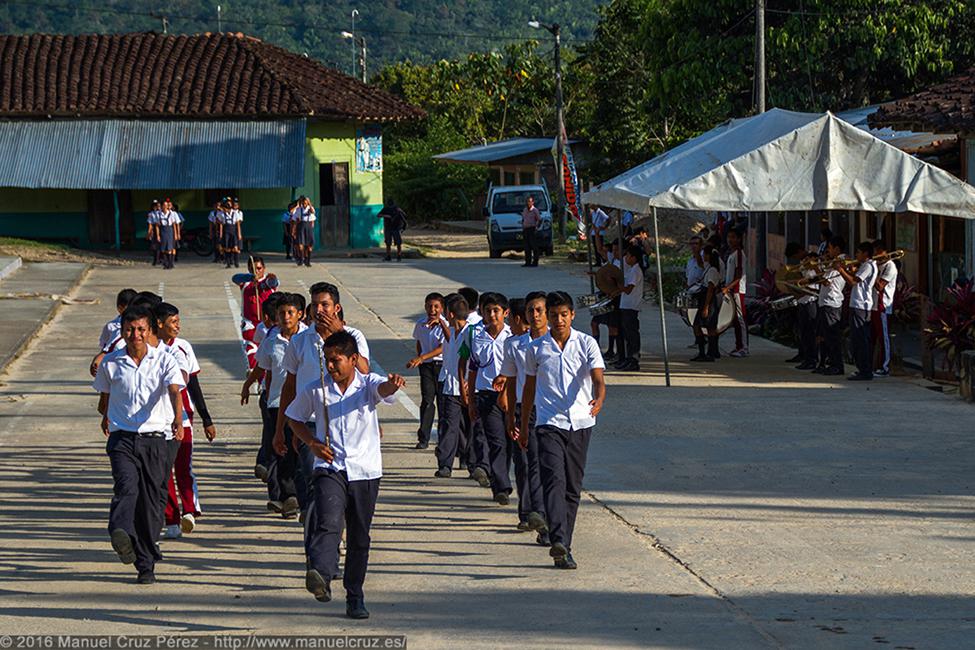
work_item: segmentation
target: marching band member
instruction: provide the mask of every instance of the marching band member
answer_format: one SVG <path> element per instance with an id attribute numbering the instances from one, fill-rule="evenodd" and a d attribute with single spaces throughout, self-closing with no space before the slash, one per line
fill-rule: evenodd
<path id="1" fill-rule="evenodd" d="M 874 377 L 889 377 L 891 356 L 890 339 L 888 325 L 888 319 L 892 311 L 898 276 L 898 269 L 893 260 L 889 259 L 878 265 L 878 274 L 875 286 L 876 294 L 872 313 L 873 335 L 874 344 L 878 353 L 879 363 L 875 363 Z M 886 245 L 881 239 L 874 241 L 874 254 L 879 257 L 888 253 Z"/>
<path id="2" fill-rule="evenodd" d="M 877 276 L 877 264 L 871 259 L 874 253 L 873 244 L 867 240 L 857 245 L 856 258 L 859 266 L 853 274 L 841 263 L 836 263 L 835 268 L 846 281 L 852 285 L 852 289 L 849 302 L 851 347 L 857 371 L 847 378 L 852 381 L 869 380 L 873 379 L 873 358 L 871 336 L 871 314 L 874 298 L 874 287 Z"/>
<path id="3" fill-rule="evenodd" d="M 249 369 L 253 369 L 256 363 L 255 356 L 258 345 L 254 340 L 256 329 L 262 321 L 261 314 L 261 303 L 277 290 L 278 282 L 276 276 L 267 273 L 266 266 L 263 258 L 258 256 L 248 259 L 248 267 L 251 277 L 243 276 L 244 280 L 237 283 L 238 276 L 233 277 L 241 291 L 242 305 L 241 334 L 246 346 L 246 356 Z"/>
<path id="4" fill-rule="evenodd" d="M 819 348 L 816 340 L 818 313 L 818 297 L 820 286 L 814 282 L 806 285 L 807 293 L 803 293 L 797 297 L 797 322 L 799 333 L 799 345 L 800 363 L 795 367 L 800 370 L 815 370 L 818 364 L 818 356 Z M 816 269 L 808 268 L 802 271 L 803 277 L 808 280 L 814 279 L 817 274 Z M 802 260 L 819 257 L 814 253 L 808 253 Z"/>
<path id="5" fill-rule="evenodd" d="M 726 261 L 725 282 L 723 293 L 731 296 L 735 307 L 735 316 L 733 323 L 736 345 L 735 350 L 729 354 L 733 357 L 748 357 L 748 332 L 745 302 L 747 287 L 747 266 L 745 257 L 742 247 L 742 235 L 736 228 L 729 228 L 727 235 L 727 239 L 730 250 Z"/>
<path id="6" fill-rule="evenodd" d="M 819 284 L 820 288 L 817 303 L 817 317 L 818 331 L 823 351 L 825 366 L 818 366 L 813 372 L 829 376 L 842 375 L 844 371 L 841 336 L 843 327 L 841 316 L 846 280 L 834 267 L 825 272 Z M 825 256 L 837 262 L 844 260 L 845 256 L 842 252 L 845 247 L 845 242 L 842 237 L 834 236 L 829 241 Z"/>
<path id="7" fill-rule="evenodd" d="M 627 246 L 623 261 L 624 265 L 624 278 L 619 297 L 620 301 L 620 323 L 621 339 L 624 343 L 624 348 L 620 354 L 620 360 L 613 366 L 617 369 L 628 372 L 639 372 L 640 348 L 641 343 L 639 319 L 640 307 L 643 297 L 644 274 L 639 262 L 643 250 L 638 246 L 632 244 Z"/>

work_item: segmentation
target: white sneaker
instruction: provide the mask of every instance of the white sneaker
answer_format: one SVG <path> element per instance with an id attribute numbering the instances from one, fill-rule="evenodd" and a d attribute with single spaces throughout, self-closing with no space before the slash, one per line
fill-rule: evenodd
<path id="1" fill-rule="evenodd" d="M 739 349 L 731 352 L 729 356 L 737 358 L 743 358 L 749 356 L 748 349 Z"/>
<path id="2" fill-rule="evenodd" d="M 181 537 L 182 533 L 178 524 L 174 524 L 165 526 L 163 533 L 163 539 L 176 539 Z"/>
<path id="3" fill-rule="evenodd" d="M 182 516 L 181 521 L 179 526 L 183 533 L 191 533 L 195 528 L 195 519 L 194 515 L 190 513 L 187 513 Z"/>

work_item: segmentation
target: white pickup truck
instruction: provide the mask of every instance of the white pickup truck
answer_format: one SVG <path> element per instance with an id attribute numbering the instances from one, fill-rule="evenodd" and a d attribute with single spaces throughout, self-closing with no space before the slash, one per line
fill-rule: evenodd
<path id="1" fill-rule="evenodd" d="M 499 258 L 506 250 L 523 251 L 524 246 L 521 214 L 529 196 L 534 197 L 534 203 L 541 215 L 541 223 L 536 232 L 536 240 L 540 253 L 551 256 L 553 249 L 551 200 L 545 185 L 491 186 L 488 192 L 487 200 L 483 213 L 486 220 L 488 246 L 491 258 Z"/>

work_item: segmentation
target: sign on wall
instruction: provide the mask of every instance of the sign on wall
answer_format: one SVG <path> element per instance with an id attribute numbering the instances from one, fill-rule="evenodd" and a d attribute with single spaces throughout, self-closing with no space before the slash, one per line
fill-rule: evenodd
<path id="1" fill-rule="evenodd" d="M 381 127 L 376 126 L 367 126 L 356 130 L 356 172 L 383 172 Z"/>

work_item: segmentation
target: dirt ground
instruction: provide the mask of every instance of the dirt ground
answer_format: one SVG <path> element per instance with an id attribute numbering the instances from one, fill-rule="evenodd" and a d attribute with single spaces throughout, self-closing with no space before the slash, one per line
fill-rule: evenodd
<path id="1" fill-rule="evenodd" d="M 58 247 L 0 244 L 0 256 L 20 257 L 23 262 L 74 262 L 113 266 L 132 266 L 138 263 L 130 259 L 120 258 L 114 256 L 91 251 Z"/>

